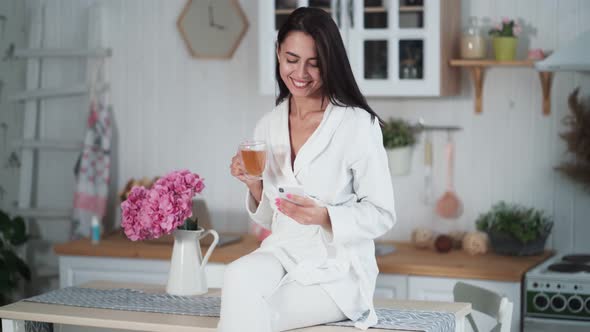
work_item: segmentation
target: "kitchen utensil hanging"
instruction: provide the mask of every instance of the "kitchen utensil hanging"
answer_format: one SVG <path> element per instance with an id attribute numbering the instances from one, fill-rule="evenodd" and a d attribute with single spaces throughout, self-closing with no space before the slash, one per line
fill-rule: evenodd
<path id="1" fill-rule="evenodd" d="M 434 199 L 433 190 L 432 169 L 433 171 L 433 153 L 432 134 L 429 130 L 425 133 L 424 150 L 424 204 L 428 205 L 432 204 Z"/>
<path id="2" fill-rule="evenodd" d="M 452 135 L 449 130 L 447 133 L 447 142 L 445 150 L 447 162 L 447 188 L 441 198 L 437 201 L 436 208 L 437 215 L 447 219 L 456 219 L 462 214 L 463 210 L 462 203 L 454 189 L 454 181 L 453 177 L 454 167 L 454 158 L 455 150 Z"/>

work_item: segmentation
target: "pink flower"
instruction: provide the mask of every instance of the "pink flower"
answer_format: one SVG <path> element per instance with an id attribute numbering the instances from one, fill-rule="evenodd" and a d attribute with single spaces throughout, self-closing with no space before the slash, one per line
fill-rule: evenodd
<path id="1" fill-rule="evenodd" d="M 515 24 L 513 28 L 513 32 L 515 36 L 517 36 L 521 34 L 522 32 L 522 27 L 520 25 L 516 24 Z"/>
<path id="2" fill-rule="evenodd" d="M 132 241 L 157 238 L 165 234 L 169 234 L 176 228 L 182 225 L 186 219 L 192 217 L 192 197 L 204 189 L 203 179 L 198 175 L 187 170 L 172 172 L 157 181 L 149 190 L 143 187 L 133 187 L 126 201 L 121 204 L 122 210 L 122 226 L 128 238 Z"/>
<path id="3" fill-rule="evenodd" d="M 507 17 L 503 17 L 502 19 L 502 23 L 505 24 L 510 24 L 511 20 L 511 19 Z"/>

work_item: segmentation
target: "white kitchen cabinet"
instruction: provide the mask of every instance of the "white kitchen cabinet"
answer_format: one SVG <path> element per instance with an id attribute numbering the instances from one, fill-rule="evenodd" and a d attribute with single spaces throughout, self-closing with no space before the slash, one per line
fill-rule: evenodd
<path id="1" fill-rule="evenodd" d="M 460 22 L 460 0 L 273 0 L 259 1 L 259 86 L 262 94 L 271 95 L 276 94 L 275 71 L 275 47 L 277 31 L 288 15 L 296 8 L 302 6 L 320 7 L 329 12 L 339 26 L 356 80 L 362 92 L 367 96 L 440 96 L 457 94 L 460 87 L 458 69 L 450 67 L 449 60 L 457 56 L 457 50 Z"/>
<path id="2" fill-rule="evenodd" d="M 379 274 L 376 282 L 375 293 L 373 297 L 383 299 L 408 299 L 408 276 L 404 275 L 383 274 Z"/>
<path id="3" fill-rule="evenodd" d="M 79 285 L 87 282 L 100 280 L 107 281 L 130 282 L 152 284 L 166 284 L 168 280 L 168 275 L 170 264 L 169 260 L 102 257 L 74 256 L 60 256 L 59 259 L 60 288 Z M 223 276 L 225 269 L 225 264 L 208 262 L 205 268 L 205 273 L 207 280 L 208 287 L 213 288 L 221 288 L 223 283 Z"/>

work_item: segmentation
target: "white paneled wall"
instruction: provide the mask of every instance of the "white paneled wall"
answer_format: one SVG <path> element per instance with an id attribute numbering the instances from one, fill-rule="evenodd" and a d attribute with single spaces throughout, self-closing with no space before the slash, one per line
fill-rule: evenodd
<path id="1" fill-rule="evenodd" d="M 199 60 L 190 57 L 176 28 L 176 21 L 185 0 L 99 0 L 107 9 L 107 41 L 115 52 L 109 64 L 112 96 L 119 139 L 119 187 L 132 177 L 156 176 L 177 168 L 188 168 L 205 177 L 206 189 L 203 194 L 211 212 L 214 226 L 221 231 L 246 231 L 248 222 L 243 209 L 244 187 L 229 175 L 229 163 L 239 141 L 250 136 L 256 120 L 274 105 L 273 97 L 258 95 L 257 1 L 240 1 L 251 25 L 231 61 Z M 585 93 L 590 93 L 590 79 L 582 74 L 559 73 L 555 76 L 552 95 L 552 114 L 548 117 L 541 115 L 541 90 L 537 74 L 530 69 L 494 68 L 486 72 L 483 115 L 475 115 L 473 109 L 473 93 L 468 74 L 464 74 L 462 95 L 456 97 L 423 99 L 369 99 L 370 104 L 382 117 L 399 116 L 413 120 L 423 117 L 428 124 L 462 125 L 463 130 L 454 136 L 456 144 L 456 189 L 465 206 L 463 216 L 457 221 L 440 221 L 433 212 L 433 206 L 423 205 L 423 147 L 421 141 L 415 152 L 411 176 L 393 178 L 396 192 L 399 222 L 388 238 L 407 239 L 413 227 L 426 226 L 443 231 L 454 229 L 473 229 L 475 217 L 499 200 L 522 203 L 543 209 L 555 217 L 556 225 L 550 246 L 563 251 L 590 250 L 590 241 L 585 240 L 590 232 L 590 194 L 552 170 L 564 156 L 564 144 L 557 136 L 564 129 L 560 121 L 567 112 L 566 98 L 575 86 L 582 85 Z M 497 20 L 503 16 L 517 17 L 525 21 L 528 32 L 535 33 L 522 41 L 520 55 L 525 55 L 527 46 L 552 50 L 564 45 L 580 32 L 590 28 L 590 1 L 578 0 L 464 0 L 462 21 L 472 15 Z M 47 2 L 49 12 L 47 38 L 50 47 L 84 42 L 76 31 L 83 25 L 84 10 L 93 1 L 59 0 Z M 435 133 L 435 191 L 438 197 L 443 192 L 445 170 L 442 152 L 447 136 Z M 54 126 L 64 120 L 63 114 L 56 113 Z M 68 73 L 56 73 L 56 80 L 65 79 Z"/>

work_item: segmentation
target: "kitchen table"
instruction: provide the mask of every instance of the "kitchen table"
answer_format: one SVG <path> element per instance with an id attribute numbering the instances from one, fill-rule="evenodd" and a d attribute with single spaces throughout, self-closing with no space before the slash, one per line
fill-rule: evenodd
<path id="1" fill-rule="evenodd" d="M 24 331 L 24 320 L 46 322 L 61 325 L 59 331 L 67 331 L 86 330 L 93 327 L 92 331 L 111 331 L 115 329 L 142 331 L 180 332 L 185 331 L 200 332 L 215 331 L 218 320 L 218 317 L 205 317 L 115 310 L 77 307 L 70 306 L 20 301 L 0 308 L 0 318 L 2 318 L 2 328 L 4 332 Z M 471 303 L 455 303 L 427 301 L 395 300 L 375 300 L 376 307 L 387 308 L 447 312 L 454 314 L 456 319 L 456 331 L 464 331 L 465 316 L 471 312 Z M 96 281 L 81 286 L 102 289 L 125 288 L 137 289 L 147 292 L 164 293 L 164 286 L 143 284 Z M 358 331 L 358 329 L 347 327 L 325 326 L 312 327 L 293 330 L 303 332 L 337 332 Z M 220 289 L 210 289 L 207 296 L 220 296 Z M 390 332 L 393 330 L 370 329 L 375 332 Z"/>

